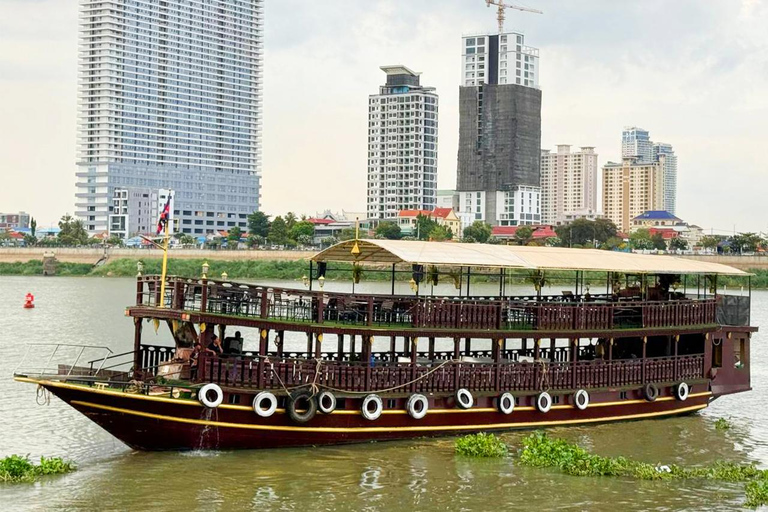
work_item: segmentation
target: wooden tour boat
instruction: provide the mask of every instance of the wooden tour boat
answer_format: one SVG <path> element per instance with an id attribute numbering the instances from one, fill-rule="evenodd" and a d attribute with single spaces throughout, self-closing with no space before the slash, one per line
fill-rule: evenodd
<path id="1" fill-rule="evenodd" d="M 15 373 L 15 380 L 41 385 L 134 449 L 161 450 L 267 448 L 345 443 L 662 417 L 697 412 L 722 395 L 750 390 L 750 317 L 750 292 L 732 286 L 728 295 L 717 277 L 741 278 L 749 291 L 749 274 L 724 265 L 672 257 L 580 249 L 379 240 L 350 240 L 314 255 L 302 290 L 207 278 L 205 264 L 202 277 L 142 276 L 137 277 L 136 304 L 125 311 L 135 324 L 134 350 L 114 355 L 107 348 L 53 345 L 49 356 L 41 346 L 31 346 L 28 354 L 47 358 L 44 367 L 31 367 L 27 356 Z M 391 273 L 391 294 L 325 292 L 325 275 L 345 273 L 359 281 L 363 265 L 366 271 Z M 147 345 L 141 336 L 145 327 L 163 323 L 172 331 L 175 347 Z M 558 295 L 542 295 L 543 286 L 552 274 L 571 276 L 572 286 Z M 478 276 L 499 286 L 495 296 L 474 295 L 471 289 Z M 522 278 L 533 284 L 533 294 L 514 297 L 507 292 Z M 403 274 L 410 282 L 412 294 L 395 294 L 395 281 Z M 451 283 L 457 291 L 452 297 L 431 293 L 437 283 Z M 241 332 L 259 340 L 257 351 L 243 351 Z M 224 341 L 222 352 L 205 350 L 214 336 Z M 72 349 L 77 357 L 66 363 L 57 358 Z M 104 351 L 97 359 L 87 360 L 94 350 Z"/>

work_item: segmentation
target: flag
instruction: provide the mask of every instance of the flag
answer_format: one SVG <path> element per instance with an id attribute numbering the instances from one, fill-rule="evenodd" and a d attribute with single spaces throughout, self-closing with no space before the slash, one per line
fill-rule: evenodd
<path id="1" fill-rule="evenodd" d="M 160 214 L 157 226 L 157 235 L 161 234 L 165 228 L 169 218 L 170 213 L 169 209 L 172 196 L 169 192 L 167 200 L 164 207 Z"/>

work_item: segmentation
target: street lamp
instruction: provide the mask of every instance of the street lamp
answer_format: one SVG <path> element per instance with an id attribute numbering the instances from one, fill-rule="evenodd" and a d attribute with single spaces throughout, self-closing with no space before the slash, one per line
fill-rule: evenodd
<path id="1" fill-rule="evenodd" d="M 144 265 L 142 261 L 140 259 L 137 263 L 137 277 L 143 276 L 142 275 L 144 269 Z"/>
<path id="2" fill-rule="evenodd" d="M 228 275 L 226 271 L 224 272 L 222 272 L 221 277 L 223 281 L 227 281 L 228 279 Z"/>
<path id="3" fill-rule="evenodd" d="M 304 285 L 306 288 L 309 284 L 309 279 L 306 274 L 301 277 L 303 278 L 301 278 Z"/>
<path id="4" fill-rule="evenodd" d="M 202 266 L 202 277 L 203 279 L 207 279 L 207 274 L 210 268 L 210 267 L 207 261 L 205 261 Z"/>
<path id="5" fill-rule="evenodd" d="M 320 276 L 318 279 L 319 286 L 321 290 L 323 289 L 325 281 L 325 277 L 324 276 Z"/>

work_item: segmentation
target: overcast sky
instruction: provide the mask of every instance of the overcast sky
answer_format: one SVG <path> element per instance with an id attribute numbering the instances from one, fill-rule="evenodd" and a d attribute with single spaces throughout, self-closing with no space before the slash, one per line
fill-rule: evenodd
<path id="1" fill-rule="evenodd" d="M 527 45 L 540 48 L 540 84 L 543 94 L 542 145 L 553 150 L 558 143 L 597 147 L 600 164 L 620 158 L 621 127 L 634 124 L 650 131 L 652 140 L 672 143 L 678 156 L 678 217 L 716 232 L 768 230 L 768 165 L 765 157 L 768 127 L 768 6 L 764 0 L 526 0 L 525 5 L 543 10 L 543 15 L 509 11 L 506 28 L 525 32 Z M 454 188 L 456 172 L 461 35 L 496 29 L 495 10 L 486 8 L 484 0 L 266 0 L 265 29 L 262 209 L 273 215 L 292 211 L 311 214 L 326 209 L 364 210 L 367 157 L 367 99 L 385 79 L 379 65 L 403 64 L 422 73 L 422 84 L 436 87 L 440 98 L 439 131 L 439 188 Z M 77 3 L 73 0 L 0 0 L 0 212 L 26 210 L 47 225 L 74 208 L 77 52 Z"/>

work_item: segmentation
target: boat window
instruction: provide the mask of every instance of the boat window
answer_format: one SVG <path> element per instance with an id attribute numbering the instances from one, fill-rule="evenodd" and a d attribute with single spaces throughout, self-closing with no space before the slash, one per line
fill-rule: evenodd
<path id="1" fill-rule="evenodd" d="M 387 402 L 387 409 L 394 409 L 396 406 L 396 400 L 394 399 L 388 399 Z"/>
<path id="2" fill-rule="evenodd" d="M 229 403 L 232 404 L 239 404 L 241 400 L 241 398 L 240 394 L 230 394 L 229 399 Z"/>
<path id="3" fill-rule="evenodd" d="M 722 367 L 722 345 L 723 341 L 722 338 L 713 338 L 712 363 L 712 368 L 718 368 Z"/>
<path id="4" fill-rule="evenodd" d="M 744 338 L 734 340 L 733 346 L 734 344 L 734 368 L 744 368 L 746 349 L 746 344 Z"/>

